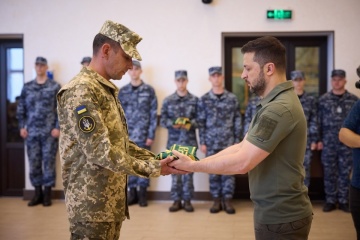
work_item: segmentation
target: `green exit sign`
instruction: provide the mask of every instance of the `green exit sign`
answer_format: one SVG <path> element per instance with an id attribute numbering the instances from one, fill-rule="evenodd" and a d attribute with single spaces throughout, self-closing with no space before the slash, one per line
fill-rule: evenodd
<path id="1" fill-rule="evenodd" d="M 267 10 L 267 19 L 291 19 L 292 17 L 292 10 L 274 9 L 276 10 Z"/>

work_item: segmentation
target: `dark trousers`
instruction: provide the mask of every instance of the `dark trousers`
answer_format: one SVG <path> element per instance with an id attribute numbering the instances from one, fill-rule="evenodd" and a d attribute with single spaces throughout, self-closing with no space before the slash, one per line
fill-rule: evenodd
<path id="1" fill-rule="evenodd" d="M 287 223 L 275 224 L 263 224 L 255 223 L 255 239 L 258 240 L 307 240 L 310 230 L 312 222 L 313 216 L 311 216 L 292 222 Z"/>
<path id="2" fill-rule="evenodd" d="M 356 229 L 357 236 L 357 240 L 360 240 L 360 189 L 350 186 L 350 209 L 355 227 Z"/>

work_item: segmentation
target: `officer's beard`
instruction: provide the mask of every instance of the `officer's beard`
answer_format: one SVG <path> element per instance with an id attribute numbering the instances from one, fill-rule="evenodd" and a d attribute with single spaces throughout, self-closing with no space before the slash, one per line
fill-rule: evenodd
<path id="1" fill-rule="evenodd" d="M 258 77 L 258 78 L 254 80 L 254 84 L 252 85 L 250 85 L 250 91 L 258 96 L 262 96 L 263 92 L 264 93 L 266 86 L 265 77 L 264 79 L 264 74 L 261 70 Z"/>

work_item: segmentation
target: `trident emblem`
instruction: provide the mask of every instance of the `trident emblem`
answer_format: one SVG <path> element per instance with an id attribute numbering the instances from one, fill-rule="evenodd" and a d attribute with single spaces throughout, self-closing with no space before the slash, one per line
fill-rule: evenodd
<path id="1" fill-rule="evenodd" d="M 84 118 L 86 119 L 83 119 L 84 130 L 88 131 L 91 130 L 92 126 L 92 124 L 87 120 L 89 119 Z"/>

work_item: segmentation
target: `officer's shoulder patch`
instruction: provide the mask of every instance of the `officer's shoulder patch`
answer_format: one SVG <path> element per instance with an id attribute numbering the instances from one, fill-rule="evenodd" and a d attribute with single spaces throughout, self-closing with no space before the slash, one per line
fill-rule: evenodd
<path id="1" fill-rule="evenodd" d="M 77 109 L 75 110 L 78 115 L 82 114 L 88 111 L 87 110 L 87 109 L 85 105 L 81 105 L 75 108 Z"/>
<path id="2" fill-rule="evenodd" d="M 275 120 L 267 116 L 264 116 L 264 115 L 260 117 L 258 126 L 255 132 L 255 137 L 256 135 L 257 140 L 262 142 L 270 139 L 270 138 L 274 131 L 276 127 L 278 122 Z"/>
<path id="3" fill-rule="evenodd" d="M 85 133 L 89 133 L 93 131 L 95 129 L 96 123 L 94 119 L 90 116 L 83 116 L 79 119 L 78 124 L 79 128 Z"/>

